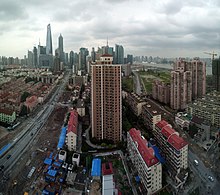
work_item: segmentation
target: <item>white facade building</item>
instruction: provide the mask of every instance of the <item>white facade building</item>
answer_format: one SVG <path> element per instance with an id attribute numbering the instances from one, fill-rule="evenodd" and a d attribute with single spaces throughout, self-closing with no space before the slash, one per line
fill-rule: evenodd
<path id="1" fill-rule="evenodd" d="M 78 112 L 77 114 L 76 110 L 72 110 L 70 113 L 70 115 L 67 129 L 66 140 L 66 144 L 68 148 L 68 150 L 73 151 L 73 150 L 76 151 L 77 137 L 78 121 Z"/>
<path id="2" fill-rule="evenodd" d="M 127 134 L 127 147 L 129 152 L 130 158 L 131 159 L 133 164 L 137 171 L 140 178 L 140 180 L 144 187 L 144 193 L 149 194 L 147 195 L 154 194 L 159 190 L 162 188 L 162 168 L 161 164 L 157 158 L 155 156 L 153 148 L 149 147 L 148 148 L 148 143 L 146 139 L 142 136 L 141 135 L 140 131 L 135 129 L 136 128 L 132 128 Z"/>

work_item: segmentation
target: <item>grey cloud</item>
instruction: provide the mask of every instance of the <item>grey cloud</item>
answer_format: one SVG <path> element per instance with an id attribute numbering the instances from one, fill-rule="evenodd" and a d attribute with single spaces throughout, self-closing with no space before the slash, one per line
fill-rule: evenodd
<path id="1" fill-rule="evenodd" d="M 5 2 L 1 2 L 0 11 L 0 21 L 4 21 L 19 20 L 28 18 L 28 15 L 25 9 L 19 3 L 19 1 L 3 1 Z"/>

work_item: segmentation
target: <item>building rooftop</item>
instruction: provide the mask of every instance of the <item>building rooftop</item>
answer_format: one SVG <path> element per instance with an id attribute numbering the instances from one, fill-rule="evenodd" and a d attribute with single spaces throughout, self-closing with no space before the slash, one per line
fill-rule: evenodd
<path id="1" fill-rule="evenodd" d="M 114 194 L 115 186 L 113 180 L 113 175 L 104 175 L 103 178 L 102 193 L 104 195 L 112 195 Z"/>
<path id="2" fill-rule="evenodd" d="M 169 125 L 169 123 L 167 121 L 163 120 L 159 121 L 156 125 L 157 126 L 161 129 L 167 125 Z"/>
<path id="3" fill-rule="evenodd" d="M 130 136 L 132 137 L 133 141 L 137 143 L 137 147 L 139 152 L 141 155 L 143 159 L 147 165 L 149 167 L 159 162 L 159 160 L 155 157 L 153 148 L 150 147 L 150 148 L 147 146 L 148 144 L 147 140 L 142 136 L 141 137 L 141 133 L 140 131 L 135 129 L 136 128 L 132 128 L 129 132 Z"/>
<path id="4" fill-rule="evenodd" d="M 113 172 L 112 163 L 110 162 L 111 163 L 106 162 L 108 163 L 103 163 L 102 166 L 102 175 L 109 175 L 113 174 Z"/>
<path id="5" fill-rule="evenodd" d="M 198 124 L 202 124 L 204 121 L 205 120 L 196 116 L 193 116 L 191 121 Z"/>
<path id="6" fill-rule="evenodd" d="M 83 99 L 78 99 L 76 107 L 79 108 L 85 108 L 85 105 Z"/>
<path id="7" fill-rule="evenodd" d="M 168 125 L 167 125 L 163 127 L 161 131 L 162 134 L 167 138 L 168 138 L 173 134 L 177 132 Z"/>
<path id="8" fill-rule="evenodd" d="M 177 134 L 173 134 L 168 138 L 167 142 L 168 140 L 168 144 L 169 143 L 177 150 L 179 150 L 188 144 L 181 136 L 180 138 Z"/>
<path id="9" fill-rule="evenodd" d="M 69 121 L 68 124 L 68 128 L 67 133 L 72 132 L 76 134 L 77 134 L 78 119 L 78 114 L 76 110 L 72 110 L 70 113 Z"/>
<path id="10" fill-rule="evenodd" d="M 164 113 L 164 111 L 163 111 L 156 105 L 151 101 L 149 101 L 147 100 L 145 105 L 143 105 L 143 110 L 147 110 L 152 116 L 160 115 Z"/>
<path id="11" fill-rule="evenodd" d="M 0 113 L 2 113 L 6 115 L 12 115 L 14 111 L 7 108 L 8 109 L 0 109 Z"/>

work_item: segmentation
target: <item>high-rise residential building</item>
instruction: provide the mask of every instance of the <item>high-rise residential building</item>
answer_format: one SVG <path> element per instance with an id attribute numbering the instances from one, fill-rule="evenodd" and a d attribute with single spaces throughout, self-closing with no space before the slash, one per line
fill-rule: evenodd
<path id="1" fill-rule="evenodd" d="M 87 48 L 80 48 L 79 57 L 79 70 L 83 72 L 83 73 L 87 73 L 87 69 L 86 56 L 89 55 L 89 52 Z"/>
<path id="2" fill-rule="evenodd" d="M 192 60 L 191 61 L 182 59 L 177 60 L 174 66 L 174 71 L 171 72 L 171 91 L 170 104 L 171 108 L 175 109 L 176 110 L 181 109 L 185 109 L 186 108 L 188 103 L 191 103 L 193 99 L 196 99 L 205 95 L 206 91 L 206 64 L 203 62 L 198 59 L 200 58 L 196 58 Z"/>
<path id="3" fill-rule="evenodd" d="M 152 194 L 156 194 L 156 192 L 162 188 L 162 166 L 159 160 L 157 159 L 156 154 L 154 150 L 150 145 L 146 139 L 142 136 L 140 131 L 135 129 L 136 128 L 132 128 L 127 134 L 127 147 L 130 159 L 131 159 L 132 163 L 137 171 L 140 178 L 140 182 L 141 182 L 143 186 L 142 193 L 145 194 L 151 195 Z"/>
<path id="4" fill-rule="evenodd" d="M 124 49 L 122 45 L 117 45 L 116 43 L 115 48 L 115 54 L 114 58 L 116 58 L 114 60 L 115 64 L 124 64 Z"/>
<path id="5" fill-rule="evenodd" d="M 122 140 L 122 97 L 121 74 L 121 65 L 112 64 L 113 56 L 108 54 L 104 54 L 96 62 L 91 65 L 91 75 L 92 79 L 91 84 L 91 91 L 92 113 L 92 136 L 100 140 L 106 139 L 111 140 L 115 143 Z"/>
<path id="6" fill-rule="evenodd" d="M 178 110 L 182 110 L 186 108 L 188 103 L 190 103 L 192 100 L 192 72 L 190 71 L 179 70 L 181 69 L 175 71 L 171 71 L 171 84 L 170 91 L 171 89 L 170 101 L 170 105 L 172 109 Z"/>
<path id="7" fill-rule="evenodd" d="M 218 59 L 214 59 L 212 62 L 212 71 L 213 79 L 214 89 L 218 91 L 220 91 L 220 58 Z"/>
<path id="8" fill-rule="evenodd" d="M 168 104 L 170 103 L 170 84 L 157 80 L 154 80 L 152 84 L 152 97 L 156 100 L 158 100 L 163 103 Z"/>
<path id="9" fill-rule="evenodd" d="M 192 100 L 203 97 L 206 93 L 206 63 L 202 61 L 201 62 L 199 58 L 194 58 L 194 59 L 190 61 L 181 59 L 177 60 L 174 66 L 174 70 L 178 70 L 191 71 L 192 73 Z"/>
<path id="10" fill-rule="evenodd" d="M 47 29 L 46 45 L 46 54 L 48 55 L 52 55 L 53 54 L 52 45 L 52 41 L 51 28 L 50 24 L 48 24 Z"/>

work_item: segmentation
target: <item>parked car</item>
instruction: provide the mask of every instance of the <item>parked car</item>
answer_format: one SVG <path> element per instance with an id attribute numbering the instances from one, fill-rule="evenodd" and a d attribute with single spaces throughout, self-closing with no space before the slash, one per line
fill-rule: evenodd
<path id="1" fill-rule="evenodd" d="M 214 182 L 214 180 L 212 176 L 208 176 L 208 179 L 212 182 Z"/>

